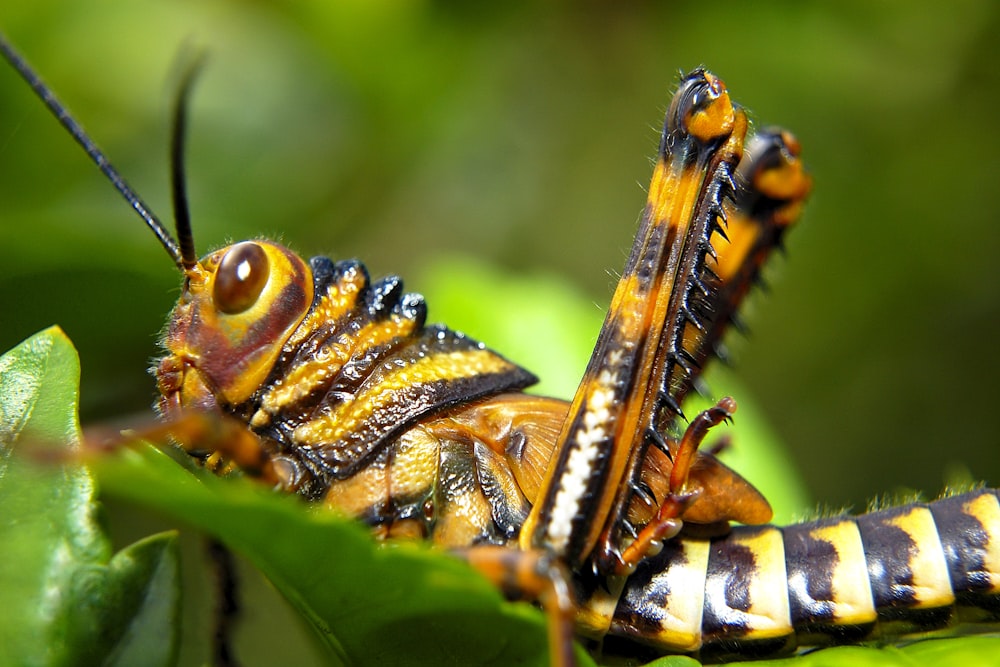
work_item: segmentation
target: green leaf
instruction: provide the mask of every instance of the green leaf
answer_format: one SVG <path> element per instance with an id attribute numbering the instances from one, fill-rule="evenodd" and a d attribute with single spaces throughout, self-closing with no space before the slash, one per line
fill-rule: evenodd
<path id="1" fill-rule="evenodd" d="M 904 646 L 841 646 L 822 649 L 790 659 L 760 661 L 751 663 L 738 663 L 749 667 L 840 667 L 845 664 L 854 667 L 997 667 L 1000 663 L 1000 637 L 966 636 L 918 641 Z M 656 667 L 666 667 L 666 664 L 654 663 Z"/>
<path id="2" fill-rule="evenodd" d="M 110 558 L 110 545 L 95 520 L 94 482 L 82 467 L 63 463 L 71 454 L 62 443 L 77 442 L 76 399 L 79 366 L 75 351 L 61 330 L 53 328 L 34 336 L 0 359 L 0 548 L 0 586 L 4 604 L 0 605 L 0 665 L 128 664 L 141 647 L 142 665 L 170 665 L 176 660 L 179 601 L 178 562 L 173 535 L 160 535 L 135 545 Z"/>
<path id="3" fill-rule="evenodd" d="M 363 527 L 318 508 L 311 509 L 295 498 L 277 495 L 248 482 L 191 473 L 154 447 L 138 446 L 98 461 L 95 468 L 104 491 L 172 516 L 218 537 L 257 566 L 284 595 L 316 633 L 328 663 L 363 665 L 388 664 L 431 665 L 468 664 L 471 658 L 484 665 L 547 664 L 548 651 L 544 617 L 530 606 L 505 602 L 495 588 L 462 561 L 419 544 L 377 545 Z M 581 665 L 592 664 L 581 654 Z"/>
<path id="4" fill-rule="evenodd" d="M 73 618 L 75 626 L 89 631 L 79 633 L 77 658 L 90 654 L 95 663 L 101 660 L 109 667 L 125 667 L 131 665 L 170 665 L 175 664 L 180 641 L 180 622 L 181 594 L 178 547 L 175 532 L 152 535 L 129 546 L 115 554 L 108 565 L 94 568 L 89 586 L 77 586 Z"/>
<path id="5" fill-rule="evenodd" d="M 916 642 L 899 649 L 909 660 L 912 666 L 937 665 L 941 667 L 997 667 L 1000 663 L 1000 636 L 969 636 Z"/>

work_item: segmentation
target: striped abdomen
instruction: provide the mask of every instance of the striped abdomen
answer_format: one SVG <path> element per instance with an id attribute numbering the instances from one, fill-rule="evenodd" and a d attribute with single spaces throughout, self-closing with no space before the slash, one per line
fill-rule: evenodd
<path id="1" fill-rule="evenodd" d="M 608 633 L 650 644 L 658 651 L 759 655 L 791 651 L 796 647 L 849 642 L 926 631 L 965 621 L 993 620 L 1000 617 L 1000 490 L 987 489 L 941 499 L 929 504 L 917 503 L 854 517 L 829 518 L 785 527 L 738 527 L 724 537 L 708 540 L 682 538 L 668 543 L 659 555 L 648 560 L 628 579 L 618 599 Z"/>

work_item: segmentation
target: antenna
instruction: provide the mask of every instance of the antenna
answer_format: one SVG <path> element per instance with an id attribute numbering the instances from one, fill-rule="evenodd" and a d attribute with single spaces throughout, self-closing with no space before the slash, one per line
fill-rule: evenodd
<path id="1" fill-rule="evenodd" d="M 0 32 L 0 52 L 28 84 L 49 110 L 66 129 L 152 231 L 178 267 L 183 271 L 197 263 L 196 257 L 189 265 L 188 258 L 166 228 L 108 160 L 105 155 L 49 88 L 22 57 L 16 52 L 4 35 Z M 185 200 L 183 205 L 185 229 L 181 234 L 183 243 L 191 248 L 188 255 L 195 256 Z M 185 102 L 193 68 L 186 77 L 178 101 L 178 107 Z M 175 161 L 182 150 L 174 148 Z M 179 189 L 183 200 L 184 188 L 182 184 Z M 175 129 L 175 143 L 182 140 L 177 138 Z M 183 110 L 174 114 L 183 116 Z M 178 188 L 175 184 L 175 202 Z"/>
<path id="2" fill-rule="evenodd" d="M 184 175 L 185 141 L 188 103 L 193 85 L 204 61 L 204 52 L 200 52 L 184 69 L 173 110 L 173 124 L 171 136 L 171 181 L 175 223 L 183 269 L 192 269 L 198 262 L 193 238 Z"/>

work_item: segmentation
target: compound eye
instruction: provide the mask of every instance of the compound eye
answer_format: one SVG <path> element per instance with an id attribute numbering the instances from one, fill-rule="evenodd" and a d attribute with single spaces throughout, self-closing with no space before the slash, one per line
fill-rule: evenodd
<path id="1" fill-rule="evenodd" d="M 269 278 L 269 261 L 265 252 L 258 244 L 251 242 L 243 242 L 233 246 L 223 257 L 216 272 L 213 290 L 213 297 L 216 308 L 223 313 L 232 314 L 243 312 L 255 304 Z"/>

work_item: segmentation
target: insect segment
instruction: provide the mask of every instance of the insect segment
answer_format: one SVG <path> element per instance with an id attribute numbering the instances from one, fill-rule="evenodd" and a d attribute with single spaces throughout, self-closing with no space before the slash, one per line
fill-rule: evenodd
<path id="1" fill-rule="evenodd" d="M 771 510 L 752 486 L 698 447 L 709 428 L 736 409 L 732 398 L 695 417 L 681 438 L 670 435 L 684 396 L 691 390 L 765 258 L 797 215 L 810 186 L 793 137 L 781 131 L 762 131 L 745 146 L 746 115 L 731 103 L 723 82 L 701 69 L 684 78 L 670 107 L 643 221 L 590 365 L 573 403 L 520 393 L 535 377 L 486 347 L 442 325 L 425 325 L 426 304 L 393 276 L 373 282 L 359 261 L 306 260 L 265 239 L 240 242 L 196 260 L 181 178 L 184 107 L 192 76 L 186 77 L 175 112 L 174 183 L 179 243 L 164 229 L 34 73 L 0 37 L 0 49 L 148 224 L 184 275 L 184 287 L 162 343 L 167 353 L 155 368 L 163 424 L 138 433 L 138 437 L 174 437 L 189 449 L 237 464 L 247 474 L 368 522 L 378 537 L 421 537 L 460 551 L 498 580 L 550 601 L 554 660 L 567 665 L 573 658 L 564 622 L 573 611 L 579 631 L 590 637 L 616 636 L 670 651 L 693 651 L 702 646 L 757 652 L 787 647 L 792 631 L 858 637 L 878 618 L 910 616 L 903 610 L 946 607 L 950 595 L 961 603 L 996 612 L 1000 577 L 1000 519 L 994 490 L 853 519 L 830 520 L 780 529 L 769 526 L 728 530 L 728 520 L 765 523 Z M 951 577 L 922 584 L 932 562 L 945 565 Z M 690 533 L 700 523 L 717 537 L 696 539 Z M 919 627 L 947 615 L 934 612 Z"/>
<path id="2" fill-rule="evenodd" d="M 853 642 L 925 632 L 957 623 L 979 623 L 1000 621 L 1000 497 L 995 489 L 983 489 L 925 504 L 917 503 L 854 517 L 834 517 L 786 527 L 737 527 L 728 535 L 710 540 L 685 537 L 667 542 L 663 551 L 640 564 L 617 599 L 608 634 L 645 643 L 659 653 L 701 651 L 702 656 L 715 659 L 789 653 L 797 647 Z"/>

